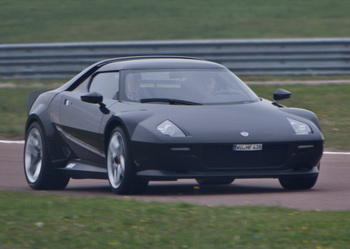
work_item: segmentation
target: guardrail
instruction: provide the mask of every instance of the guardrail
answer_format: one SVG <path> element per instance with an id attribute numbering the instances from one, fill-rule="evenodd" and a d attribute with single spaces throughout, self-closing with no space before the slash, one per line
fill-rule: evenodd
<path id="1" fill-rule="evenodd" d="M 82 70 L 86 67 L 102 59 L 138 55 L 172 55 L 191 56 L 215 61 L 226 66 L 238 75 L 350 75 L 350 39 L 306 39 L 276 40 L 211 40 L 189 41 L 164 41 L 142 42 L 111 42 L 89 43 L 62 43 L 40 44 L 6 44 L 0 45 L 0 78 L 69 78 Z"/>

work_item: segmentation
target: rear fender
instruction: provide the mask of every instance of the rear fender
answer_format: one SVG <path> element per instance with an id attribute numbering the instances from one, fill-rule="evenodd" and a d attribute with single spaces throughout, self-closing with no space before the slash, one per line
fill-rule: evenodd
<path id="1" fill-rule="evenodd" d="M 28 129 L 33 122 L 37 122 L 41 126 L 44 133 L 44 138 L 47 142 L 50 161 L 53 163 L 54 167 L 60 167 L 67 159 L 70 156 L 67 150 L 63 150 L 64 145 L 65 145 L 58 133 L 52 121 L 48 110 L 51 102 L 57 93 L 58 92 L 45 90 L 41 90 L 30 93 L 28 97 L 28 110 L 29 114 L 27 120 L 25 128 L 25 135 Z"/>
<path id="2" fill-rule="evenodd" d="M 29 94 L 27 100 L 27 110 L 29 114 L 31 108 L 36 100 L 41 94 L 46 92 L 50 90 L 37 90 L 39 91 L 34 91 Z"/>

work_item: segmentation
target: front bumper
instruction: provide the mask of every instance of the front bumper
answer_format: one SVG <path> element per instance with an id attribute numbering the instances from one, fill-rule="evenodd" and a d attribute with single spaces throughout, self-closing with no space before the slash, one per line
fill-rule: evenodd
<path id="1" fill-rule="evenodd" d="M 310 176 L 319 174 L 318 166 L 323 152 L 323 141 L 301 141 L 303 142 L 280 143 L 263 143 L 263 149 L 260 151 L 232 151 L 233 144 L 157 144 L 132 142 L 132 152 L 137 170 L 137 176 L 151 180 L 172 180 L 188 178 L 215 178 L 222 177 L 245 178 L 277 178 L 291 176 Z"/>

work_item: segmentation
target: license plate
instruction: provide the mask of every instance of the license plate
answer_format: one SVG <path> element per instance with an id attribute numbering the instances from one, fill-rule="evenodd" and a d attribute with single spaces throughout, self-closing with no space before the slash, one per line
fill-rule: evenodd
<path id="1" fill-rule="evenodd" d="M 262 150 L 263 146 L 263 144 L 237 144 L 233 145 L 233 150 L 236 151 L 258 151 Z"/>

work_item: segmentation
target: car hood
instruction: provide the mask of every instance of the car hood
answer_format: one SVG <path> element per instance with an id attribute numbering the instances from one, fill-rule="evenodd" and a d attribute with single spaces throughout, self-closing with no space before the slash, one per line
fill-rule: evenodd
<path id="1" fill-rule="evenodd" d="M 129 122 L 126 126 L 135 128 L 129 132 L 133 141 L 145 141 L 181 143 L 245 143 L 268 142 L 296 141 L 305 140 L 323 140 L 322 135 L 316 125 L 312 122 L 303 118 L 281 111 L 284 108 L 277 108 L 267 101 L 261 101 L 256 103 L 229 105 L 196 105 L 192 106 L 182 105 L 148 104 L 139 104 L 134 106 L 134 110 L 121 113 L 118 114 L 125 122 Z M 156 127 L 166 120 L 170 121 L 183 131 L 187 137 L 171 137 L 160 133 Z M 287 117 L 301 121 L 308 124 L 313 131 L 313 134 L 307 135 L 296 135 L 292 127 L 287 119 Z M 137 119 L 136 124 L 129 124 Z"/>

